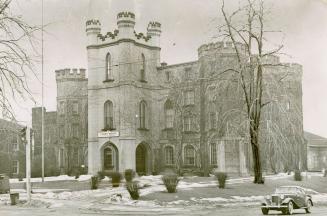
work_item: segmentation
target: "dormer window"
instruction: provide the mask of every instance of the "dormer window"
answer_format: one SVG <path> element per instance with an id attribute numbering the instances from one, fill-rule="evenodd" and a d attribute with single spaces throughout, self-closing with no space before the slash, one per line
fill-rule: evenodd
<path id="1" fill-rule="evenodd" d="M 141 62 L 140 77 L 140 81 L 142 82 L 146 82 L 146 70 L 145 72 L 146 68 L 146 66 L 145 57 L 143 53 L 141 56 Z"/>
<path id="2" fill-rule="evenodd" d="M 108 53 L 106 57 L 106 65 L 105 70 L 106 68 L 106 74 L 105 81 L 112 81 L 114 80 L 113 77 L 112 65 L 112 61 L 110 53 Z"/>

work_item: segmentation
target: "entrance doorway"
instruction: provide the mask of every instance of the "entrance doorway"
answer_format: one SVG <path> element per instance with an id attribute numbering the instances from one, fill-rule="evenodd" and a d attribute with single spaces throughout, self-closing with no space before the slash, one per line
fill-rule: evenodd
<path id="1" fill-rule="evenodd" d="M 112 145 L 107 145 L 103 150 L 103 171 L 118 171 L 118 152 L 116 148 Z"/>
<path id="2" fill-rule="evenodd" d="M 144 144 L 139 144 L 136 149 L 136 171 L 138 174 L 139 175 L 145 175 L 146 173 L 146 162 L 147 158 L 146 151 L 146 146 L 145 148 Z"/>

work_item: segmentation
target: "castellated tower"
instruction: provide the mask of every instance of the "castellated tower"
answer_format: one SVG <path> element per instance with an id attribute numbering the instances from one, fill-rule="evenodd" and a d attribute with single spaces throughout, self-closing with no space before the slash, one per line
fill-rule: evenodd
<path id="1" fill-rule="evenodd" d="M 65 68 L 67 69 L 56 70 L 57 94 L 57 117 L 58 139 L 58 143 L 56 153 L 58 159 L 58 163 L 62 173 L 67 173 L 71 172 L 82 165 L 86 165 L 87 139 L 87 79 L 85 75 L 86 69 L 73 69 Z"/>
<path id="2" fill-rule="evenodd" d="M 89 174 L 95 174 L 99 171 L 123 171 L 126 169 L 133 169 L 140 173 L 150 173 L 152 169 L 152 160 L 150 152 L 150 143 L 152 143 L 153 131 L 149 130 L 152 126 L 154 120 L 144 116 L 145 111 L 150 114 L 152 107 L 152 98 L 154 93 L 152 89 L 159 84 L 157 68 L 160 64 L 160 44 L 161 24 L 157 22 L 150 22 L 147 28 L 147 33 L 142 33 L 135 32 L 135 14 L 131 12 L 120 12 L 117 16 L 117 28 L 108 33 L 101 33 L 100 22 L 97 20 L 87 20 L 86 27 L 88 62 L 88 140 Z M 136 160 L 142 160 L 137 163 Z"/>

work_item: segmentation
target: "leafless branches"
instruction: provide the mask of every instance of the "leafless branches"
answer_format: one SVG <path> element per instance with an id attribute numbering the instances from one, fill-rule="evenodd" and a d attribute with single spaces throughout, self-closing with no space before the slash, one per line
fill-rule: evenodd
<path id="1" fill-rule="evenodd" d="M 0 107 L 2 111 L 2 117 L 11 119 L 15 119 L 14 109 L 11 104 L 19 99 L 26 100 L 33 100 L 33 97 L 29 88 L 27 82 L 31 75 L 35 75 L 31 55 L 35 50 L 34 46 L 35 42 L 34 34 L 39 28 L 30 25 L 23 21 L 21 17 L 13 15 L 10 10 L 11 0 L 0 1 Z"/>

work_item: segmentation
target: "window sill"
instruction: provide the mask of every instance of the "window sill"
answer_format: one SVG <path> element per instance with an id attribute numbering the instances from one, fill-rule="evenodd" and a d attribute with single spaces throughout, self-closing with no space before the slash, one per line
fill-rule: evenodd
<path id="1" fill-rule="evenodd" d="M 136 130 L 143 131 L 149 131 L 149 129 L 145 128 L 139 128 Z"/>
<path id="2" fill-rule="evenodd" d="M 115 128 L 105 128 L 101 129 L 102 132 L 109 131 L 113 131 L 117 129 Z"/>
<path id="3" fill-rule="evenodd" d="M 161 129 L 164 131 L 173 131 L 175 129 L 172 127 L 168 128 Z"/>
<path id="4" fill-rule="evenodd" d="M 103 81 L 103 83 L 112 82 L 115 80 L 113 79 L 107 79 Z"/>
<path id="5" fill-rule="evenodd" d="M 193 104 L 188 104 L 182 106 L 184 107 L 191 107 L 195 106 L 194 102 Z"/>
<path id="6" fill-rule="evenodd" d="M 198 133 L 196 131 L 183 131 L 183 133 L 187 134 Z"/>

